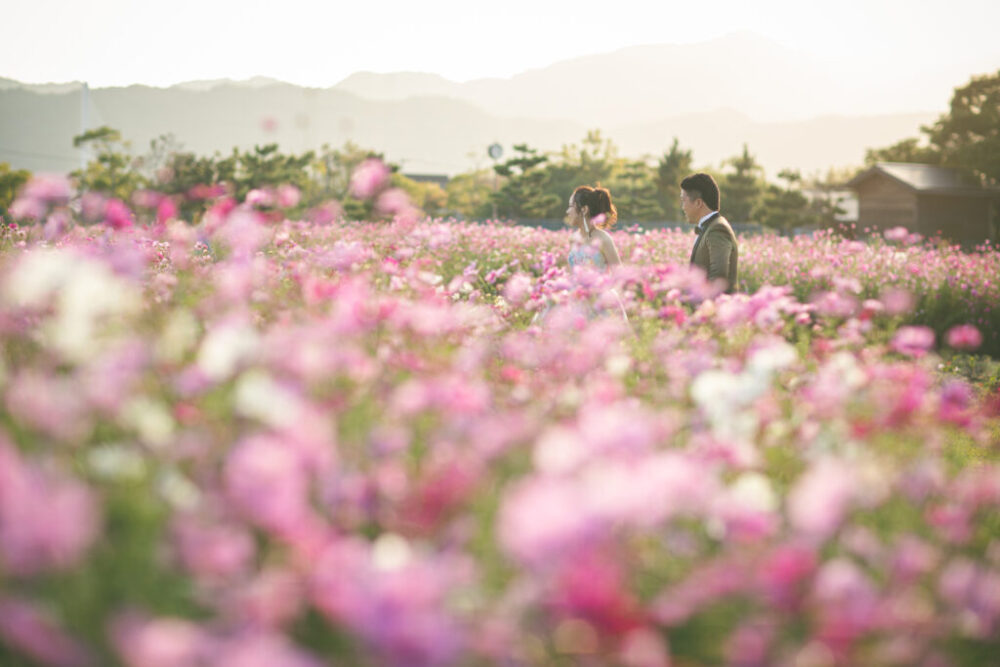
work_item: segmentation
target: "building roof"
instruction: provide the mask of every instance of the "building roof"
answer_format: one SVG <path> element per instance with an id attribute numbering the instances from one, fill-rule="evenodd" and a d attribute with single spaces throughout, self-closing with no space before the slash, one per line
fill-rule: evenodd
<path id="1" fill-rule="evenodd" d="M 885 175 L 920 194 L 932 194 L 974 196 L 1000 196 L 1000 188 L 985 188 L 962 170 L 954 168 L 914 163 L 881 162 L 852 179 L 847 185 L 855 188 L 861 183 L 877 173 Z"/>

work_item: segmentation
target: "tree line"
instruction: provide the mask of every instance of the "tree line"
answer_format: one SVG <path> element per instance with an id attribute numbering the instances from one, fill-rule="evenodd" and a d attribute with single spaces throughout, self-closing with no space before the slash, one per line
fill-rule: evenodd
<path id="1" fill-rule="evenodd" d="M 513 155 L 487 169 L 474 169 L 451 178 L 445 186 L 410 179 L 389 161 L 391 186 L 405 190 L 415 206 L 429 216 L 474 219 L 561 219 L 569 193 L 578 185 L 599 183 L 611 189 L 623 222 L 682 221 L 677 189 L 682 178 L 697 170 L 714 174 L 723 192 L 722 210 L 733 222 L 752 222 L 784 232 L 800 227 L 835 227 L 843 185 L 862 167 L 806 177 L 794 169 L 782 170 L 770 181 L 748 146 L 716 168 L 696 165 L 692 151 L 682 146 L 676 137 L 664 152 L 636 159 L 621 157 L 615 144 L 595 128 L 577 144 L 565 145 L 558 151 L 545 153 L 524 143 L 513 145 Z M 136 156 L 117 130 L 103 126 L 74 137 L 74 146 L 87 150 L 91 160 L 71 175 L 80 192 L 94 191 L 130 203 L 139 192 L 152 189 L 176 199 L 182 218 L 196 222 L 214 194 L 223 193 L 241 200 L 250 190 L 292 184 L 302 193 L 295 214 L 335 201 L 349 219 L 376 219 L 371 201 L 355 199 L 350 192 L 350 173 L 365 160 L 383 154 L 349 143 L 337 149 L 328 145 L 295 156 L 282 153 L 276 143 L 204 157 L 185 150 L 170 134 L 152 141 L 146 153 Z M 955 89 L 950 108 L 935 124 L 920 129 L 924 137 L 906 139 L 888 147 L 867 150 L 866 165 L 879 161 L 915 162 L 960 167 L 988 186 L 1000 183 L 1000 71 L 993 75 L 975 77 L 967 84 Z M 0 216 L 31 174 L 0 162 Z"/>

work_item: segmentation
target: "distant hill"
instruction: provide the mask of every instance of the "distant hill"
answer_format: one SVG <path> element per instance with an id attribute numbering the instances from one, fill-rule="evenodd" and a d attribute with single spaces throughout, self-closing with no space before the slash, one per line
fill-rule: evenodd
<path id="1" fill-rule="evenodd" d="M 507 148 L 520 141 L 547 151 L 581 140 L 589 128 L 600 128 L 628 156 L 659 155 L 677 136 L 683 147 L 693 149 L 696 165 L 713 166 L 738 153 L 746 142 L 771 176 L 787 166 L 809 172 L 862 163 L 865 148 L 883 146 L 918 133 L 920 125 L 935 120 L 935 112 L 846 115 L 843 109 L 871 106 L 871 99 L 899 93 L 895 80 L 861 93 L 848 90 L 859 82 L 831 78 L 823 66 L 760 37 L 745 33 L 697 45 L 649 45 L 564 61 L 506 79 L 484 79 L 461 84 L 426 73 L 356 73 L 329 89 L 305 88 L 262 77 L 237 82 L 224 80 L 186 82 L 169 88 L 138 87 L 91 89 L 87 114 L 88 127 L 108 125 L 119 129 L 138 155 L 146 151 L 151 139 L 171 132 L 185 148 L 204 155 L 276 141 L 287 152 L 299 152 L 326 144 L 338 147 L 348 140 L 383 152 L 409 172 L 453 174 L 490 163 L 484 148 L 495 140 Z M 28 85 L 0 77 L 0 160 L 30 170 L 70 171 L 80 163 L 71 141 L 81 128 L 81 83 Z M 942 104 L 951 89 L 942 85 Z"/>

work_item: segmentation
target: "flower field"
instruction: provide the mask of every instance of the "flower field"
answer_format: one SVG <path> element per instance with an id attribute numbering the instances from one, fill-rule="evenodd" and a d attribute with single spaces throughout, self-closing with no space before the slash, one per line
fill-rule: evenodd
<path id="1" fill-rule="evenodd" d="M 618 274 L 568 273 L 569 232 L 398 217 L 392 222 L 347 222 L 279 214 L 296 200 L 219 200 L 197 227 L 175 219 L 168 200 L 151 200 L 148 225 L 124 205 L 90 202 L 99 212 L 71 211 L 64 188 L 35 183 L 20 204 L 39 224 L 5 227 L 0 242 L 0 663 L 69 666 L 121 664 L 137 667 L 375 665 L 981 665 L 1000 656 L 1000 401 L 996 376 L 966 372 L 1000 350 L 1000 253 L 986 247 L 970 254 L 899 234 L 867 243 L 831 238 L 741 238 L 743 293 L 726 297 L 686 268 L 693 235 L 677 232 L 613 233 L 626 266 Z M 607 307 L 612 286 L 626 305 L 628 324 Z M 387 213 L 405 213 L 405 202 L 387 203 Z"/>

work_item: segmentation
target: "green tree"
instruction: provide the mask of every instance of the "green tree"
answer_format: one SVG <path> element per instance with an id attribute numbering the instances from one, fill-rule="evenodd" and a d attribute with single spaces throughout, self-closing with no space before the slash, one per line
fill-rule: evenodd
<path id="1" fill-rule="evenodd" d="M 2 162 L 0 165 L 0 217 L 6 216 L 9 208 L 13 202 L 22 186 L 30 180 L 31 176 L 31 172 L 26 170 L 12 169 L 10 163 Z"/>
<path id="2" fill-rule="evenodd" d="M 691 150 L 681 150 L 678 139 L 675 137 L 670 148 L 660 159 L 658 163 L 655 181 L 658 201 L 666 219 L 672 221 L 681 221 L 684 217 L 679 204 L 679 191 L 680 183 L 686 176 L 691 174 L 693 159 Z"/>
<path id="3" fill-rule="evenodd" d="M 1000 70 L 993 74 L 973 77 L 968 83 L 954 90 L 948 112 L 941 115 L 933 125 L 921 127 L 922 138 L 907 138 L 889 147 L 866 150 L 866 163 L 870 165 L 879 161 L 913 162 L 956 167 L 968 171 L 985 184 L 994 185 L 1000 183 Z"/>
<path id="4" fill-rule="evenodd" d="M 83 148 L 92 152 L 93 157 L 84 168 L 71 173 L 81 191 L 95 191 L 127 201 L 135 190 L 146 186 L 147 180 L 140 172 L 135 159 L 131 154 L 129 142 L 123 141 L 119 131 L 105 125 L 74 137 L 73 142 L 74 147 Z"/>
<path id="5" fill-rule="evenodd" d="M 721 209 L 727 217 L 736 222 L 750 222 L 753 214 L 758 209 L 765 186 L 763 169 L 749 151 L 745 143 L 741 154 L 724 162 L 724 166 L 731 167 L 732 171 L 725 173 L 720 184 L 721 194 Z"/>
<path id="6" fill-rule="evenodd" d="M 599 129 L 589 130 L 580 145 L 574 144 L 565 145 L 544 168 L 548 176 L 549 190 L 555 195 L 556 199 L 545 217 L 561 218 L 564 214 L 566 201 L 576 186 L 606 184 L 612 179 L 619 161 L 617 147 L 611 140 L 604 138 Z"/>
<path id="7" fill-rule="evenodd" d="M 664 214 L 657 197 L 658 192 L 653 169 L 643 160 L 622 161 L 621 168 L 611 185 L 614 202 L 622 220 L 633 221 L 648 221 L 662 219 Z"/>
<path id="8" fill-rule="evenodd" d="M 493 166 L 496 173 L 505 180 L 502 186 L 493 196 L 499 216 L 515 218 L 542 218 L 550 215 L 553 209 L 559 206 L 560 198 L 552 192 L 547 171 L 539 167 L 550 159 L 525 144 L 518 144 L 513 146 L 515 155 L 500 165 Z"/>
<path id="9" fill-rule="evenodd" d="M 941 163 L 941 154 L 936 147 L 922 144 L 919 138 L 909 138 L 900 141 L 888 147 L 877 149 L 867 149 L 865 155 L 865 164 L 871 166 L 878 162 L 905 162 L 937 165 Z"/>
<path id="10" fill-rule="evenodd" d="M 234 155 L 237 159 L 238 167 L 234 178 L 235 194 L 238 199 L 243 199 L 251 189 L 288 184 L 295 185 L 301 189 L 309 186 L 309 175 L 306 168 L 314 161 L 315 153 L 309 151 L 301 155 L 286 155 L 279 152 L 277 144 L 268 144 L 263 146 L 254 146 L 253 150 L 238 153 L 234 148 Z"/>
<path id="11" fill-rule="evenodd" d="M 846 185 L 857 173 L 859 169 L 840 169 L 830 168 L 824 176 L 816 175 L 803 184 L 803 189 L 810 192 L 810 208 L 814 223 L 821 229 L 840 229 L 843 223 L 837 218 L 847 212 L 841 205 L 846 197 Z"/>
<path id="12" fill-rule="evenodd" d="M 948 112 L 940 117 L 934 125 L 922 129 L 928 136 L 932 145 L 940 151 L 943 164 L 969 170 L 975 174 L 986 184 L 1000 184 L 1000 70 L 994 74 L 974 77 L 964 86 L 955 89 Z"/>
<path id="13" fill-rule="evenodd" d="M 460 174 L 449 180 L 446 188 L 448 210 L 455 214 L 468 219 L 486 218 L 492 214 L 491 201 L 496 175 L 492 170 L 477 170 Z"/>
<path id="14" fill-rule="evenodd" d="M 784 186 L 769 184 L 753 217 L 765 226 L 787 233 L 798 227 L 810 226 L 816 222 L 809 200 L 801 190 L 802 178 L 798 170 L 784 170 L 779 173 L 779 178 L 785 182 Z"/>

